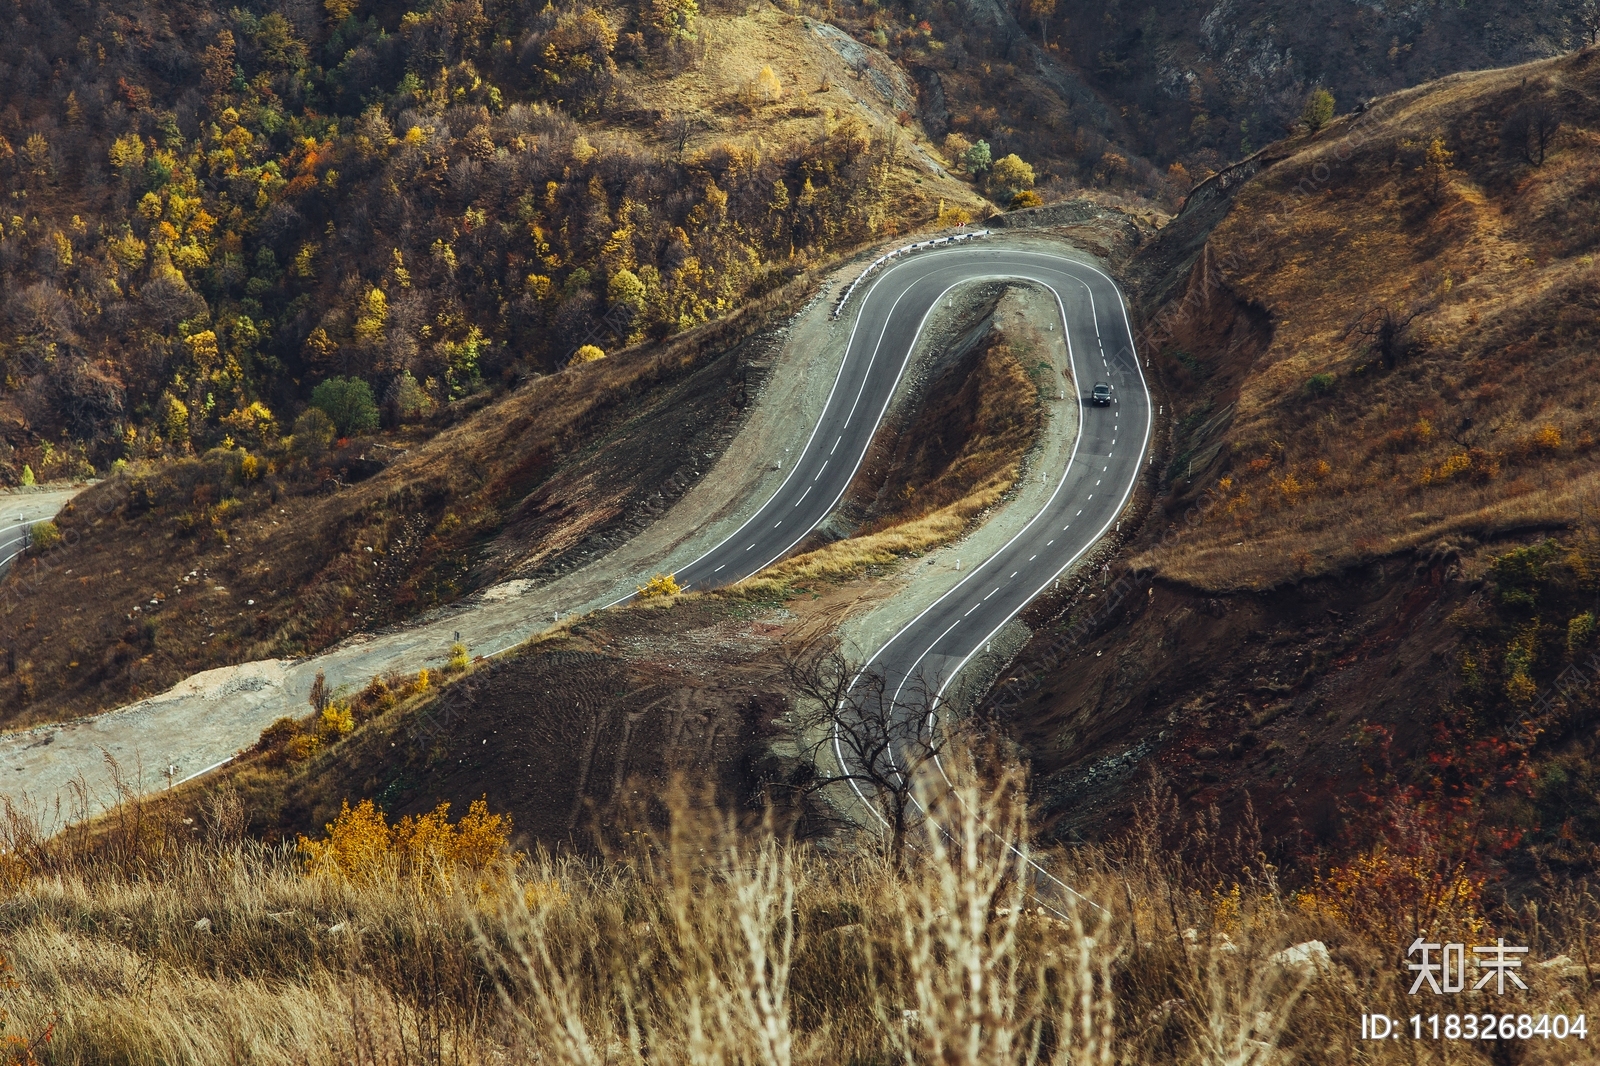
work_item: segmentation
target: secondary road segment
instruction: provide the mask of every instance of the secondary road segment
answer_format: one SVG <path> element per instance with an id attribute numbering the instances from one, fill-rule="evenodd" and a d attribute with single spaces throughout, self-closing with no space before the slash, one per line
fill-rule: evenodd
<path id="1" fill-rule="evenodd" d="M 31 545 L 31 528 L 39 522 L 50 519 L 78 492 L 79 488 L 26 490 L 0 494 L 0 576 L 4 573 L 15 559 Z"/>
<path id="2" fill-rule="evenodd" d="M 1116 525 L 1138 478 L 1149 444 L 1153 413 L 1124 301 L 1113 279 L 1087 259 L 994 238 L 912 253 L 888 266 L 857 298 L 847 351 L 823 411 L 807 443 L 775 494 L 736 532 L 676 574 L 681 588 L 720 586 L 751 576 L 793 550 L 839 503 L 860 466 L 933 308 L 961 286 L 995 280 L 1031 283 L 1048 290 L 1056 301 L 1068 348 L 1080 427 L 1071 458 L 1042 509 L 1001 550 L 974 565 L 960 582 L 893 636 L 865 665 L 886 675 L 889 692 L 916 691 L 942 695 L 963 667 L 1007 622 Z M 1097 381 L 1110 384 L 1112 403 L 1096 407 L 1088 399 Z"/>

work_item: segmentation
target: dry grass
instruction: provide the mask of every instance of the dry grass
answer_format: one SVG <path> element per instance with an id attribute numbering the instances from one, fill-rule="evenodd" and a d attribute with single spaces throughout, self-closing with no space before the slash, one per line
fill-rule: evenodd
<path id="1" fill-rule="evenodd" d="M 1600 482 L 1593 446 L 1600 428 L 1592 413 L 1600 383 L 1592 372 L 1600 311 L 1593 157 L 1600 140 L 1600 68 L 1583 54 L 1507 70 L 1460 76 L 1386 99 L 1358 121 L 1346 118 L 1247 185 L 1210 240 L 1211 280 L 1272 316 L 1272 343 L 1239 377 L 1233 419 L 1218 462 L 1204 473 L 1217 504 L 1199 528 L 1144 560 L 1167 576 L 1207 588 L 1260 587 L 1449 538 L 1565 523 Z M 1542 93 L 1558 99 L 1565 119 L 1557 150 L 1538 168 L 1510 155 L 1500 137 L 1517 105 Z M 1392 369 L 1353 324 L 1385 307 L 1413 319 Z M 1453 167 L 1437 191 L 1424 172 L 1427 147 L 1436 136 L 1454 154 Z"/>
<path id="2" fill-rule="evenodd" d="M 998 502 L 1016 481 L 1017 467 L 1013 467 L 1004 475 L 989 480 L 962 499 L 928 514 L 874 533 L 838 541 L 780 563 L 735 586 L 738 593 L 760 599 L 784 595 L 797 586 L 851 576 L 870 566 L 891 564 L 905 554 L 924 551 L 962 535 L 978 515 Z"/>
<path id="3" fill-rule="evenodd" d="M 679 71 L 673 76 L 629 79 L 625 91 L 644 109 L 665 116 L 648 136 L 660 150 L 677 153 L 680 136 L 685 159 L 735 146 L 750 160 L 770 154 L 775 146 L 813 141 L 821 130 L 849 122 L 899 140 L 896 161 L 878 177 L 892 193 L 892 204 L 873 219 L 877 233 L 891 234 L 908 227 L 908 217 L 931 218 L 941 200 L 981 216 L 993 208 L 966 182 L 934 171 L 928 160 L 940 158 L 917 122 L 902 123 L 898 111 L 876 91 L 873 81 L 852 68 L 792 12 L 766 5 L 735 16 L 705 11 L 696 23 L 696 40 L 676 49 Z M 916 90 L 909 82 L 903 88 L 914 98 Z"/>
<path id="4" fill-rule="evenodd" d="M 1155 792 L 1135 838 L 1108 849 L 1049 855 L 1030 852 L 1018 778 L 1006 772 L 980 786 L 972 770 L 955 768 L 956 786 L 923 798 L 948 834 L 924 836 L 902 871 L 888 869 L 871 843 L 823 851 L 790 841 L 769 822 L 753 832 L 677 798 L 665 829 L 640 822 L 631 847 L 607 861 L 510 857 L 488 874 L 461 866 L 422 877 L 380 860 L 352 878 L 238 837 L 241 813 L 219 794 L 199 829 L 144 821 L 136 803 L 106 832 L 38 848 L 13 816 L 10 853 L 20 856 L 0 919 L 16 985 L 0 994 L 14 1035 L 54 1031 L 40 1053 L 45 1062 L 390 1062 L 720 1063 L 1185 1064 L 1435 1062 L 1440 1045 L 1360 1044 L 1360 1012 L 1413 1013 L 1398 945 L 1366 918 L 1395 919 L 1403 938 L 1459 916 L 1425 896 L 1390 893 L 1356 920 L 1281 887 L 1248 831 L 1228 837 L 1202 821 L 1179 842 Z M 1594 898 L 1576 890 L 1480 931 L 1532 947 L 1531 963 L 1581 952 L 1596 911 Z M 1529 966 L 1529 994 L 1430 1001 L 1427 1008 L 1578 1012 L 1597 1008 L 1583 965 Z M 1577 1044 L 1533 1041 L 1504 1050 L 1522 1063 L 1567 1062 Z M 1327 947 L 1326 960 L 1303 966 L 1276 953 L 1315 940 Z M 1489 1062 L 1494 1046 L 1455 1045 L 1450 1062 Z M 1083 894 L 1070 895 L 1036 872 L 1037 861 Z"/>

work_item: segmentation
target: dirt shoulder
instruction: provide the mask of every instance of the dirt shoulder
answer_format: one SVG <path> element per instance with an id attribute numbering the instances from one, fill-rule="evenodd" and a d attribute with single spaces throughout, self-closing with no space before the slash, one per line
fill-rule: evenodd
<path id="1" fill-rule="evenodd" d="M 0 547 L 0 575 L 11 564 L 13 553 L 19 551 L 24 545 L 20 538 L 26 525 L 55 517 L 63 507 L 87 487 L 88 483 L 57 483 L 32 487 L 0 490 Z"/>
<path id="2" fill-rule="evenodd" d="M 848 323 L 829 320 L 829 295 L 841 279 L 853 278 L 872 248 L 836 271 L 790 324 L 778 327 L 779 344 L 753 399 L 755 404 L 719 459 L 692 483 L 671 510 L 612 552 L 602 536 L 571 546 L 558 565 L 574 567 L 543 583 L 529 577 L 503 582 L 450 605 L 381 631 L 356 633 L 322 654 L 300 660 L 277 657 L 199 671 L 166 691 L 114 711 L 6 735 L 0 742 L 0 792 L 44 807 L 68 798 L 70 784 L 84 775 L 91 793 L 103 793 L 108 785 L 103 756 L 114 758 L 137 789 L 148 789 L 202 773 L 254 741 L 262 728 L 283 714 L 299 714 L 319 672 L 336 688 L 354 689 L 376 676 L 441 665 L 458 639 L 475 655 L 495 655 L 551 628 L 556 621 L 609 604 L 654 572 L 671 570 L 706 550 L 738 525 L 774 488 L 782 472 L 771 469 L 770 457 L 802 446 L 823 405 L 848 337 Z M 411 465 L 428 462 L 424 455 L 408 457 Z M 594 522 L 591 531 L 603 534 L 607 523 Z M 277 537 L 294 535 L 273 525 Z"/>

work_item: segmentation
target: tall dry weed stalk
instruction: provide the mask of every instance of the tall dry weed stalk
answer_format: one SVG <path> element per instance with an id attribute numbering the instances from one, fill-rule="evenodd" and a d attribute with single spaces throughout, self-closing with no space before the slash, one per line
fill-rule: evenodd
<path id="1" fill-rule="evenodd" d="M 1018 775 L 1007 773 L 985 788 L 968 766 L 960 767 L 950 788 L 923 792 L 929 826 L 918 858 L 903 877 L 887 883 L 903 981 L 898 998 L 879 996 L 880 1017 L 905 1063 L 937 1062 L 963 1066 L 1046 1061 L 1061 1066 L 1105 1066 L 1113 1061 L 1115 1039 L 1111 971 L 1118 949 L 1110 912 L 1067 895 L 1059 910 L 1031 899 L 1030 883 L 1035 872 L 1027 840 L 1026 811 Z M 898 1001 L 908 1004 L 896 1018 L 884 1011 Z"/>
<path id="2" fill-rule="evenodd" d="M 572 907 L 568 896 L 511 895 L 513 906 L 501 916 L 508 940 L 491 948 L 503 969 L 502 1002 L 535 1042 L 562 1064 L 585 1066 L 621 1061 L 758 1062 L 768 1066 L 787 1066 L 795 1060 L 789 983 L 796 940 L 796 897 L 807 885 L 796 845 L 779 838 L 769 823 L 752 838 L 725 815 L 694 817 L 680 796 L 667 837 L 659 848 L 646 843 L 626 857 L 620 877 L 593 873 L 581 894 L 588 905 Z M 560 869 L 543 857 L 534 871 L 534 885 L 559 879 Z"/>
<path id="3" fill-rule="evenodd" d="M 1112 972 L 1118 951 L 1112 913 L 1104 909 L 1050 911 L 1033 898 L 1024 806 L 1014 775 L 993 790 L 959 774 L 962 784 L 923 797 L 931 824 L 938 824 L 900 870 L 875 854 L 826 856 L 777 836 L 769 823 L 753 836 L 725 816 L 692 815 L 680 800 L 665 840 L 629 855 L 623 876 L 590 884 L 585 906 L 519 905 L 503 916 L 509 942 L 495 948 L 504 979 L 502 1001 L 519 1020 L 530 1043 L 570 1066 L 620 1062 L 753 1063 L 770 1066 L 863 1059 L 975 1066 L 1009 1063 L 1102 1066 L 1115 1060 Z"/>

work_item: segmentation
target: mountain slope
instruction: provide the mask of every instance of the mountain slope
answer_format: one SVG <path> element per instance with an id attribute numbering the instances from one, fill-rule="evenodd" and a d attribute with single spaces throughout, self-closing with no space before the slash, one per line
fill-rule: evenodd
<path id="1" fill-rule="evenodd" d="M 1164 575 L 1214 589 L 1318 571 L 1453 536 L 1564 521 L 1594 475 L 1591 375 L 1596 327 L 1595 123 L 1600 120 L 1600 67 L 1588 52 L 1560 60 L 1452 79 L 1384 99 L 1364 114 L 1341 121 L 1244 185 L 1189 276 L 1186 298 L 1163 311 L 1152 331 L 1183 398 L 1170 514 L 1210 491 L 1222 501 L 1198 528 L 1148 558 Z M 1201 307 L 1220 293 L 1271 324 L 1258 344 L 1225 352 L 1210 350 Z M 1553 130 L 1543 160 L 1525 126 L 1531 113 L 1547 114 Z M 1240 539 L 1253 545 L 1248 557 L 1230 551 Z"/>
<path id="2" fill-rule="evenodd" d="M 1516 64 L 1561 54 L 1579 42 L 1578 4 L 1567 0 L 1477 0 L 1470 4 L 1374 4 L 1332 0 L 1219 0 L 1199 4 L 1167 0 L 1096 2 L 1065 0 L 1059 4 L 1029 4 L 1050 13 L 1042 25 L 1060 50 L 1103 98 L 1122 106 L 1130 148 L 1164 164 L 1177 158 L 1197 177 L 1280 137 L 1299 116 L 1307 94 L 1318 85 L 1330 90 L 1342 108 L 1459 71 Z"/>
<path id="3" fill-rule="evenodd" d="M 156 7 L 129 0 L 106 0 L 74 9 L 46 3 L 13 4 L 0 15 L 0 176 L 14 196 L 0 233 L 0 350 L 6 369 L 0 413 L 10 445 L 0 467 L 80 470 L 286 431 L 316 383 L 333 375 L 363 379 L 394 421 L 478 391 L 562 367 L 584 343 L 604 351 L 691 328 L 779 285 L 821 257 L 928 220 L 942 204 L 979 208 L 967 185 L 942 172 L 892 106 L 873 92 L 842 91 L 852 71 L 802 19 L 772 12 L 694 14 L 694 6 L 535 8 L 465 0 L 405 12 L 396 5 L 286 2 L 244 9 L 192 0 Z"/>
<path id="4" fill-rule="evenodd" d="M 996 687 L 991 708 L 1032 753 L 1042 795 L 1062 835 L 1099 835 L 1119 823 L 1153 771 L 1192 804 L 1260 814 L 1280 857 L 1367 844 L 1409 809 L 1462 860 L 1526 875 L 1539 863 L 1592 864 L 1583 832 L 1600 810 L 1593 779 L 1595 690 L 1589 685 L 1595 489 L 1593 390 L 1597 304 L 1594 128 L 1600 117 L 1600 55 L 1592 50 L 1556 60 L 1449 79 L 1384 98 L 1322 133 L 1275 145 L 1246 167 L 1210 182 L 1129 268 L 1145 295 L 1146 345 L 1174 410 L 1145 529 L 1126 547 L 1118 583 L 1084 585 L 1033 612 L 1034 637 Z M 1541 112 L 1561 119 L 1542 160 L 1530 132 Z"/>

